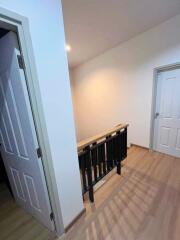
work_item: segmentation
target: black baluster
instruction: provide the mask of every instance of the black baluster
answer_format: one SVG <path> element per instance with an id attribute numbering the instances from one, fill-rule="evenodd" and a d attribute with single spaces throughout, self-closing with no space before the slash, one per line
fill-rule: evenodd
<path id="1" fill-rule="evenodd" d="M 123 132 L 123 161 L 125 158 L 125 129 Z"/>
<path id="2" fill-rule="evenodd" d="M 122 133 L 120 132 L 118 132 L 117 137 L 117 174 L 119 174 L 120 176 L 121 172 L 121 163 L 123 150 L 122 143 Z"/>
<path id="3" fill-rule="evenodd" d="M 87 174 L 88 182 L 89 198 L 91 202 L 94 202 L 94 195 L 93 188 L 92 173 L 92 164 L 91 153 L 90 148 L 89 146 L 84 149 L 87 151 L 86 158 L 86 166 Z"/>
<path id="4" fill-rule="evenodd" d="M 127 158 L 127 129 L 126 127 L 124 132 L 125 136 L 125 150 L 124 159 Z"/>
<path id="5" fill-rule="evenodd" d="M 110 165 L 111 156 L 110 147 L 110 140 L 109 142 L 110 136 L 109 136 L 107 137 L 106 138 L 106 153 L 107 157 L 106 155 L 107 160 L 106 158 L 107 164 L 107 172 L 109 172 L 111 168 Z"/>
<path id="6" fill-rule="evenodd" d="M 96 184 L 98 178 L 97 175 L 97 165 L 98 161 L 97 150 L 96 143 L 93 143 L 93 149 L 91 151 L 92 161 L 92 165 L 94 172 L 94 180 Z"/>
<path id="7" fill-rule="evenodd" d="M 86 158 L 85 153 L 81 153 L 83 154 L 79 156 L 79 162 L 82 178 L 83 191 L 83 195 L 87 190 L 87 186 L 86 175 Z"/>
<path id="8" fill-rule="evenodd" d="M 114 140 L 114 158 L 115 166 L 117 166 L 119 155 L 119 151 L 118 146 L 119 148 L 118 143 L 118 138 L 119 132 L 116 132 L 116 134 Z"/>
<path id="9" fill-rule="evenodd" d="M 113 158 L 113 169 L 116 165 L 117 167 L 117 136 L 116 134 L 113 138 L 113 152 L 112 150 Z"/>
<path id="10" fill-rule="evenodd" d="M 114 150 L 113 147 L 114 149 L 113 142 L 113 138 L 112 139 L 111 138 L 109 143 L 110 149 L 110 170 L 114 169 L 113 168 L 113 155 L 114 157 L 113 150 Z"/>
<path id="11" fill-rule="evenodd" d="M 123 136 L 124 134 L 122 130 L 119 135 L 119 143 L 120 157 L 120 161 L 124 160 L 123 159 L 124 151 L 124 145 Z"/>
<path id="12" fill-rule="evenodd" d="M 101 179 L 103 177 L 102 168 L 103 156 L 101 152 L 101 146 L 102 146 L 101 144 L 98 148 L 98 163 L 99 175 L 99 179 Z"/>
<path id="13" fill-rule="evenodd" d="M 122 156 L 121 157 L 123 161 L 126 157 L 127 146 L 126 139 L 126 133 L 125 128 L 121 133 L 121 140 L 122 152 Z"/>

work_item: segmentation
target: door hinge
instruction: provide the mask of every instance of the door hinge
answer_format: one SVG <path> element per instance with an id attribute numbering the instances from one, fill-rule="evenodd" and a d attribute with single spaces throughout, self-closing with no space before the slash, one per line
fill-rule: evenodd
<path id="1" fill-rule="evenodd" d="M 17 55 L 18 62 L 20 70 L 21 69 L 25 69 L 24 59 L 22 55 Z"/>
<path id="2" fill-rule="evenodd" d="M 54 213 L 52 211 L 50 214 L 50 220 L 53 221 L 54 219 Z"/>
<path id="3" fill-rule="evenodd" d="M 42 156 L 42 152 L 40 147 L 36 149 L 38 158 L 41 158 Z"/>

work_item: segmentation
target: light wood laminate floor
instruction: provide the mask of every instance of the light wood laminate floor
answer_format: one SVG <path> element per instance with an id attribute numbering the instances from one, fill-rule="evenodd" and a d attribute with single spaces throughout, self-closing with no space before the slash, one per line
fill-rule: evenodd
<path id="1" fill-rule="evenodd" d="M 78 240 L 180 240 L 180 159 L 155 152 L 150 152 L 145 149 L 137 147 L 133 147 L 129 150 L 127 160 L 124 161 L 124 165 L 121 176 L 114 174 L 95 194 L 95 204 L 90 204 L 87 200 L 85 204 L 87 211 L 74 225 L 65 236 L 64 236 L 59 239 Z"/>
<path id="2" fill-rule="evenodd" d="M 53 233 L 48 230 L 22 209 L 17 206 L 17 205 L 12 199 L 8 190 L 5 185 L 1 184 L 0 185 L 0 240 L 50 240 L 55 239 L 55 237 Z"/>

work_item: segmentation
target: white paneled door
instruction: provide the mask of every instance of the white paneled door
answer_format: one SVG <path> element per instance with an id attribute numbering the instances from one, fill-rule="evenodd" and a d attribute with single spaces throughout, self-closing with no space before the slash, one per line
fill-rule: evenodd
<path id="1" fill-rule="evenodd" d="M 16 202 L 22 207 L 36 218 L 47 227 L 52 230 L 54 229 L 53 223 L 50 218 L 51 209 L 48 194 L 41 158 L 37 155 L 38 143 L 28 93 L 24 72 L 21 68 L 21 62 L 17 61 L 20 54 L 16 33 L 10 32 L 0 39 L 0 131 L 1 151 L 12 189 Z"/>
<path id="2" fill-rule="evenodd" d="M 180 69 L 172 69 L 174 70 L 165 71 L 158 74 L 157 93 L 156 109 L 155 118 L 155 126 L 154 143 L 154 147 L 157 151 L 171 155 L 176 157 L 180 157 Z"/>

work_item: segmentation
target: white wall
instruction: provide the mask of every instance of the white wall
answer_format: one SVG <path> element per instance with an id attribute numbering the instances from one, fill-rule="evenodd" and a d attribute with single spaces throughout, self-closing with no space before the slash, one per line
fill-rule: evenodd
<path id="1" fill-rule="evenodd" d="M 50 147 L 56 179 L 56 181 L 62 214 L 63 222 L 65 227 L 82 211 L 83 207 L 77 155 L 72 109 L 67 60 L 65 50 L 64 31 L 60 0 L 32 0 L 28 1 L 20 0 L 16 1 L 8 0 L 0 0 L 0 6 L 24 16 L 29 19 L 30 29 L 37 69 L 40 88 L 42 97 L 42 101 L 44 109 L 45 119 L 49 139 Z"/>
<path id="2" fill-rule="evenodd" d="M 160 66 L 180 62 L 180 14 L 166 22 L 112 49 L 100 56 L 74 69 L 72 73 L 72 88 L 74 100 L 77 135 L 78 141 L 98 133 L 115 125 L 121 122 L 126 122 L 130 124 L 129 133 L 129 142 L 143 146 L 149 147 L 152 97 L 153 75 L 153 69 Z"/>

